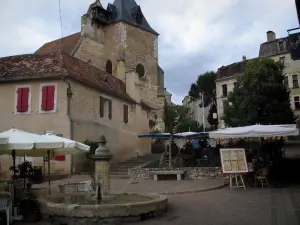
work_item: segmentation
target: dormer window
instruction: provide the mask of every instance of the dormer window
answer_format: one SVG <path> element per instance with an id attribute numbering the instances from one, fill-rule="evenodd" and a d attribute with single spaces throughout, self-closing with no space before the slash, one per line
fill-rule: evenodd
<path id="1" fill-rule="evenodd" d="M 140 10 L 139 10 L 136 15 L 136 20 L 137 24 L 142 24 L 143 18 L 143 16 Z"/>

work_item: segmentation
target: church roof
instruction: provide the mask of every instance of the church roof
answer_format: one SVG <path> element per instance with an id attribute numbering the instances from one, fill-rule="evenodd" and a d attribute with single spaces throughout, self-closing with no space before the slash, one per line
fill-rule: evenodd
<path id="1" fill-rule="evenodd" d="M 0 58 L 0 83 L 18 81 L 41 79 L 53 79 L 70 78 L 100 90 L 105 93 L 115 96 L 133 103 L 137 103 L 126 93 L 126 87 L 123 81 L 99 69 L 64 53 L 55 52 L 57 53 L 43 54 L 34 54 L 20 55 Z"/>
<path id="2" fill-rule="evenodd" d="M 112 4 L 108 4 L 107 10 L 112 12 L 113 18 L 112 16 L 112 20 L 116 22 L 121 21 L 122 21 L 148 31 L 156 35 L 158 35 L 158 33 L 153 29 L 151 27 L 144 16 L 140 23 L 136 22 L 135 16 L 138 12 L 142 13 L 141 10 L 140 6 L 134 1 L 136 0 L 115 0 Z"/>
<path id="3" fill-rule="evenodd" d="M 62 52 L 65 52 L 69 54 L 73 51 L 81 35 L 80 32 L 78 32 L 71 35 L 65 37 L 61 39 L 59 39 L 46 43 L 35 52 L 35 54 L 44 54 L 48 53 L 55 52 L 61 49 Z M 62 48 L 59 47 L 63 46 L 62 47 Z"/>

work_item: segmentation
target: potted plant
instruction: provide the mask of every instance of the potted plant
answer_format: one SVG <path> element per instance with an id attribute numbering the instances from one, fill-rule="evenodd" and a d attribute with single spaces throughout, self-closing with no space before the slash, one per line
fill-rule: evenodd
<path id="1" fill-rule="evenodd" d="M 16 196 L 17 198 L 21 198 L 24 196 L 24 192 L 23 189 L 27 188 L 31 188 L 31 184 L 32 185 L 29 181 L 32 177 L 34 172 L 33 168 L 32 163 L 28 161 L 24 161 L 16 166 L 14 169 L 14 167 L 10 167 L 11 172 L 12 171 L 14 170 L 15 175 L 13 178 L 17 191 Z"/>
<path id="2" fill-rule="evenodd" d="M 19 212 L 23 217 L 23 222 L 27 222 L 32 223 L 38 222 L 40 218 L 40 209 L 38 201 L 28 192 L 19 202 Z"/>

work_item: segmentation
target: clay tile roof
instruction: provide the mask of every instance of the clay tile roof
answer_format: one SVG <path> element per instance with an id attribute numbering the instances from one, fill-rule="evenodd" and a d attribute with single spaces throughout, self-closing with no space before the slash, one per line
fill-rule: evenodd
<path id="1" fill-rule="evenodd" d="M 64 68 L 62 68 L 59 62 L 56 58 L 54 54 L 46 55 L 39 55 L 29 54 L 27 55 L 20 55 L 0 58 L 0 81 L 12 81 L 30 79 L 62 76 L 67 74 Z"/>
<path id="2" fill-rule="evenodd" d="M 54 79 L 55 78 L 68 77 L 90 86 L 111 95 L 115 96 L 133 103 L 137 103 L 126 93 L 126 87 L 123 81 L 99 69 L 64 53 L 62 54 L 58 52 L 54 53 L 41 55 L 32 54 L 13 56 L 0 58 L 0 83 L 4 82 L 37 79 L 50 78 Z"/>
<path id="3" fill-rule="evenodd" d="M 75 58 L 65 54 L 63 54 L 64 67 L 71 78 L 78 80 L 91 86 L 93 86 L 107 93 L 121 98 L 129 101 L 135 103 L 135 102 L 126 92 L 126 87 L 124 82 L 113 76 L 97 68 Z"/>
<path id="4" fill-rule="evenodd" d="M 54 52 L 60 49 L 62 43 L 62 47 L 61 51 L 70 54 L 72 52 L 81 36 L 80 32 L 78 32 L 60 39 L 55 40 L 51 42 L 49 42 L 45 44 L 34 53 L 37 54 L 42 54 Z"/>

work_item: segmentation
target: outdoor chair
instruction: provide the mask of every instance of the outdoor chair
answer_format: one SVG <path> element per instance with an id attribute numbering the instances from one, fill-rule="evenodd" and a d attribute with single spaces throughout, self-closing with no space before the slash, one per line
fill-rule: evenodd
<path id="1" fill-rule="evenodd" d="M 256 179 L 261 183 L 263 189 L 265 183 L 269 188 L 270 186 L 268 182 L 268 179 L 269 169 L 270 168 L 266 167 L 264 168 L 263 168 L 257 171 L 256 175 Z"/>
<path id="2" fill-rule="evenodd" d="M 12 223 L 12 216 L 11 207 L 10 200 L 6 198 L 1 198 L 0 201 L 0 212 L 6 212 L 6 217 L 7 225 L 10 225 L 8 224 Z"/>

